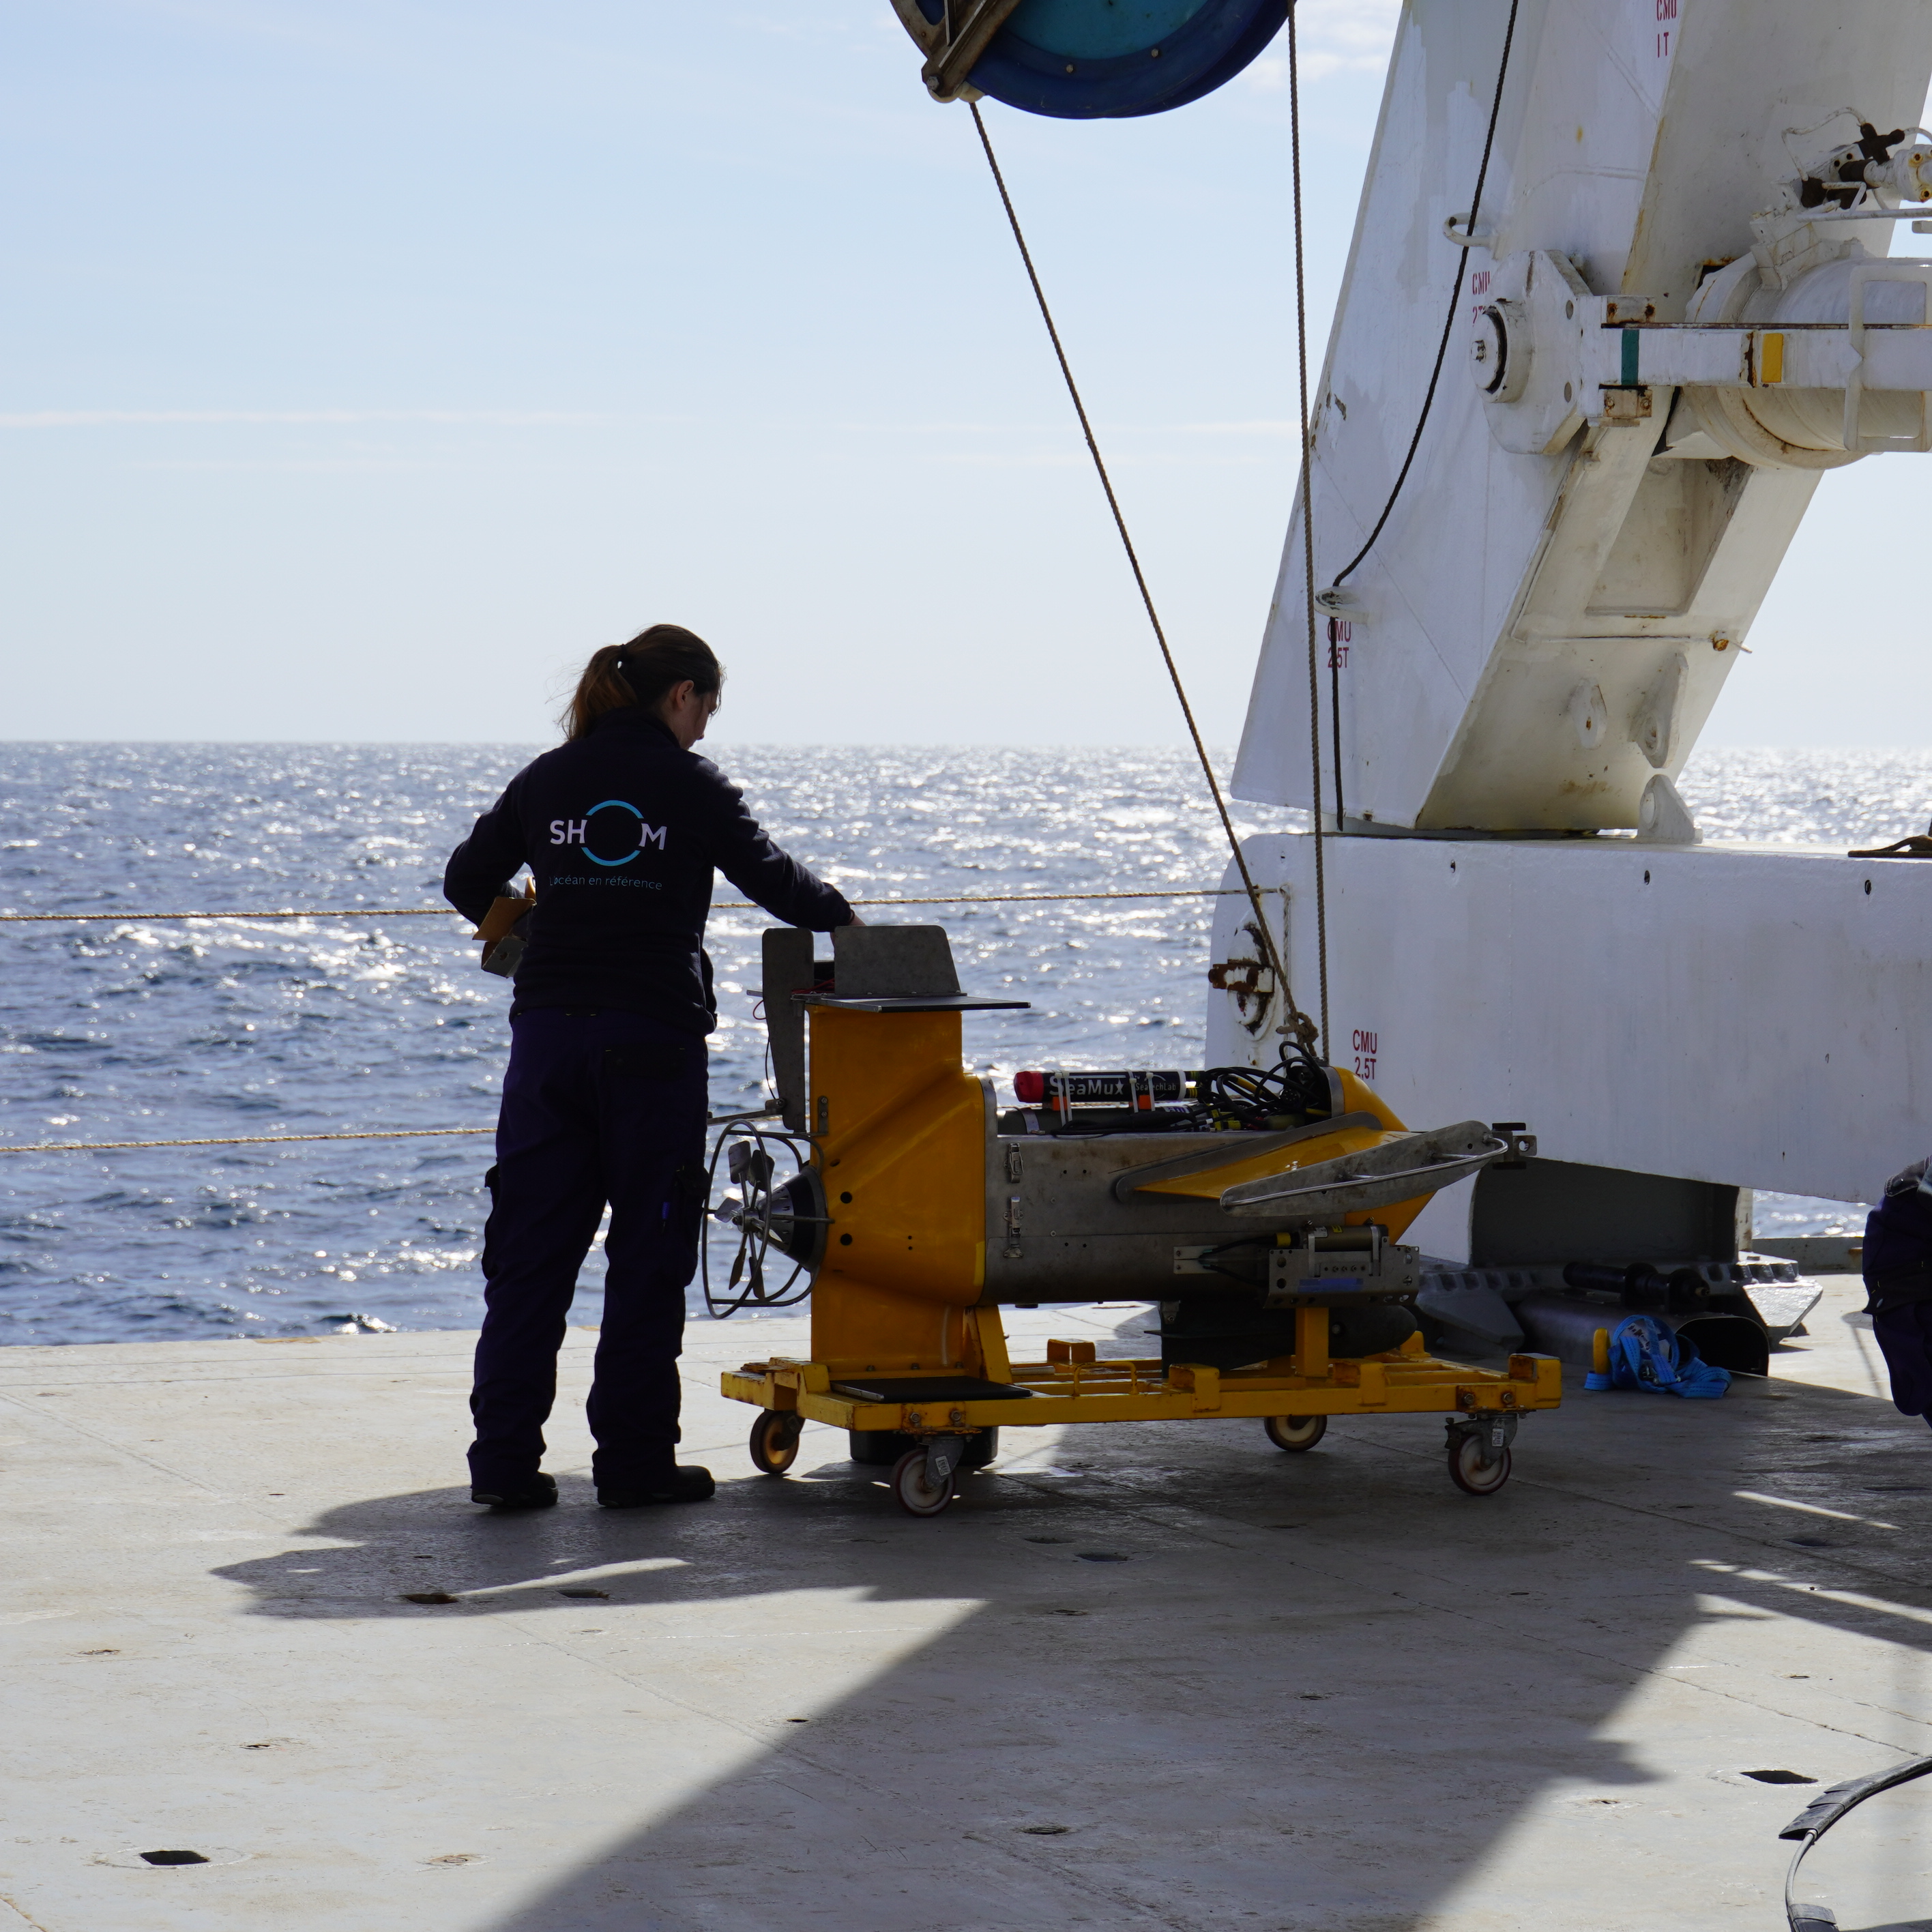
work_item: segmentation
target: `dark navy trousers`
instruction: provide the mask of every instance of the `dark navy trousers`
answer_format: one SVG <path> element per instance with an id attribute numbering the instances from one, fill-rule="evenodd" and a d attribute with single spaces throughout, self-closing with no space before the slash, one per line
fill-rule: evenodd
<path id="1" fill-rule="evenodd" d="M 1871 1317 L 1875 1335 L 1887 1364 L 1894 1407 L 1906 1415 L 1922 1417 L 1932 1425 L 1932 1300 L 1920 1300 L 1881 1309 Z"/>
<path id="2" fill-rule="evenodd" d="M 643 1014 L 549 1007 L 517 1013 L 502 1096 L 482 1256 L 487 1311 L 477 1348 L 471 1405 L 476 1436 L 469 1455 L 473 1486 L 515 1488 L 536 1473 L 545 1447 L 542 1427 L 554 1405 L 556 1358 L 578 1277 L 607 1203 L 610 1206 L 604 1312 L 586 1414 L 596 1444 L 592 1477 L 600 1488 L 655 1485 L 674 1465 L 680 1403 L 678 1360 L 706 1189 L 703 1158 L 708 1094 L 704 1040 Z"/>

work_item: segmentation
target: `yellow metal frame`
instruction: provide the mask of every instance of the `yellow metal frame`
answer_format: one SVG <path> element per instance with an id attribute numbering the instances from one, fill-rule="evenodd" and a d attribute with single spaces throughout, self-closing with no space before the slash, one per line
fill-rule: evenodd
<path id="1" fill-rule="evenodd" d="M 1512 1355 L 1502 1374 L 1439 1360 L 1424 1352 L 1418 1336 L 1400 1351 L 1357 1360 L 1330 1360 L 1326 1354 L 1328 1308 L 1298 1310 L 1298 1331 L 1317 1347 L 1254 1368 L 1225 1372 L 1201 1364 L 1163 1367 L 1156 1358 L 1100 1359 L 1092 1342 L 1049 1340 L 1046 1361 L 1009 1365 L 996 1310 L 970 1310 L 987 1378 L 1030 1389 L 1028 1396 L 981 1400 L 872 1402 L 835 1391 L 835 1384 L 865 1384 L 872 1366 L 856 1361 L 807 1362 L 778 1358 L 723 1373 L 720 1388 L 728 1398 L 850 1430 L 927 1435 L 974 1433 L 986 1428 L 1086 1423 L 1393 1414 L 1503 1414 L 1556 1408 L 1562 1400 L 1562 1364 L 1549 1356 Z"/>

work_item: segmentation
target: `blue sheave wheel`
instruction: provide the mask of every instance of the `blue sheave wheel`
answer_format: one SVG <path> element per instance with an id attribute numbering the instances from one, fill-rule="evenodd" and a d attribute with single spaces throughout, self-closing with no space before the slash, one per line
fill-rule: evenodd
<path id="1" fill-rule="evenodd" d="M 1286 20 L 1289 0 L 1020 0 L 970 74 L 970 85 L 994 99 L 1025 111 L 1059 118 L 1125 118 L 1162 112 L 1186 104 L 1222 86 L 1257 58 Z M 922 14 L 935 25 L 943 18 L 946 0 L 916 0 Z"/>

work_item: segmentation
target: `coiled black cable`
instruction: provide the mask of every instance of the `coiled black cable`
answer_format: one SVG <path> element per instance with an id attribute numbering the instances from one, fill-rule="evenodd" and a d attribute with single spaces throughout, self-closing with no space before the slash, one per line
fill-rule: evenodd
<path id="1" fill-rule="evenodd" d="M 1196 1097 L 1198 1107 L 1212 1124 L 1252 1130 L 1303 1124 L 1310 1118 L 1326 1118 L 1332 1112 L 1329 1071 L 1303 1040 L 1290 1035 L 1283 1038 L 1279 1060 L 1273 1067 L 1229 1066 L 1205 1070 L 1196 1078 Z"/>

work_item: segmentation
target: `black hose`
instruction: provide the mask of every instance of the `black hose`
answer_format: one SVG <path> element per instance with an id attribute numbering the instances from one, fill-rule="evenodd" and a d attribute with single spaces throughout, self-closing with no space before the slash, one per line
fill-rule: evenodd
<path id="1" fill-rule="evenodd" d="M 1469 250 L 1460 248 L 1454 285 L 1421 410 L 1403 462 L 1386 502 L 1366 542 L 1348 564 L 1334 578 L 1331 587 L 1340 587 L 1364 560 L 1381 536 L 1408 478 L 1432 410 L 1448 349 L 1460 310 Z M 1479 170 L 1467 220 L 1467 236 L 1474 237 L 1494 140 L 1516 22 L 1519 0 L 1511 0 Z"/>

